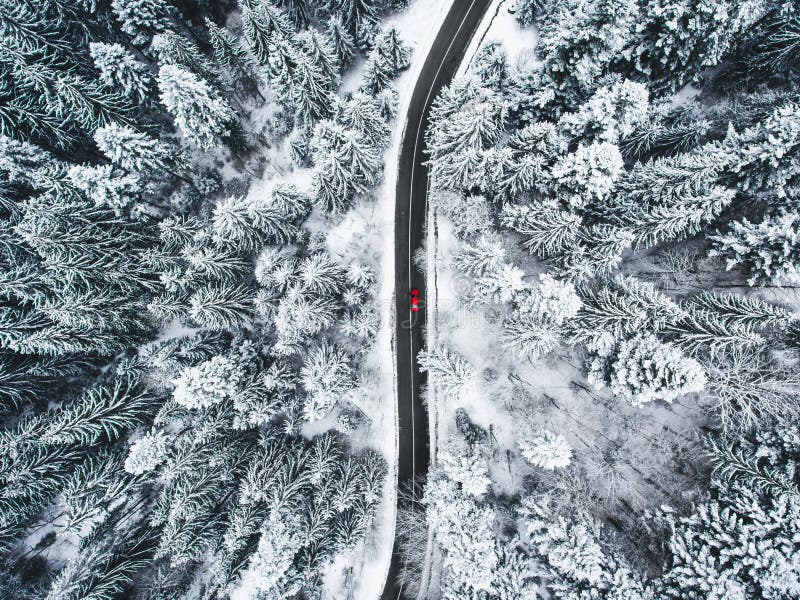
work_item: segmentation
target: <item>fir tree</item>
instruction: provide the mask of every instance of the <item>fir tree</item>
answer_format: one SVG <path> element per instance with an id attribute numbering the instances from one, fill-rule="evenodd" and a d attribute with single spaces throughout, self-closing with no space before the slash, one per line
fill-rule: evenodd
<path id="1" fill-rule="evenodd" d="M 410 50 L 399 38 L 399 34 L 395 28 L 390 28 L 378 36 L 367 60 L 361 90 L 372 96 L 376 95 L 390 84 L 393 79 L 410 65 Z"/>
<path id="2" fill-rule="evenodd" d="M 744 266 L 749 273 L 748 284 L 752 286 L 762 282 L 767 282 L 779 285 L 786 283 L 793 284 L 798 281 L 798 264 L 800 248 L 800 219 L 796 213 L 784 212 L 772 216 L 768 216 L 760 223 L 752 223 L 745 218 L 730 223 L 730 230 L 726 233 L 719 233 L 710 237 L 714 246 L 710 255 L 719 255 L 726 259 L 728 270 L 738 265 Z"/>
<path id="3" fill-rule="evenodd" d="M 147 134 L 139 132 L 128 126 L 112 123 L 95 130 L 94 138 L 100 150 L 114 163 L 129 171 L 143 174 L 167 170 L 173 165 L 179 165 L 184 161 L 175 148 L 151 138 Z"/>
<path id="4" fill-rule="evenodd" d="M 655 400 L 662 400 L 669 402 L 685 394 L 701 391 L 705 386 L 707 378 L 703 369 L 696 360 L 685 357 L 675 346 L 661 342 L 653 334 L 644 334 L 621 342 L 610 354 L 594 359 L 590 366 L 589 377 L 591 382 L 599 388 L 606 384 L 615 395 L 624 398 L 636 407 Z"/>
<path id="5" fill-rule="evenodd" d="M 172 14 L 172 10 L 169 4 L 163 0 L 112 0 L 112 6 L 116 16 L 122 24 L 122 30 L 133 38 L 134 44 L 145 44 L 153 34 L 167 29 L 170 25 L 170 18 Z"/>
<path id="6" fill-rule="evenodd" d="M 155 35 L 151 43 L 151 49 L 157 54 L 159 67 L 173 66 L 192 73 L 200 79 L 213 83 L 218 79 L 218 71 L 211 61 L 203 55 L 197 45 L 187 38 L 171 30 Z"/>
<path id="7" fill-rule="evenodd" d="M 577 244 L 581 221 L 581 217 L 572 212 L 545 205 L 535 206 L 515 206 L 510 204 L 505 206 L 501 218 L 501 223 L 506 226 L 522 234 L 527 238 L 523 244 L 532 254 L 543 258 L 553 256 L 567 251 Z"/>
<path id="8" fill-rule="evenodd" d="M 158 79 L 161 101 L 175 118 L 176 123 L 185 135 L 203 149 L 210 149 L 218 145 L 221 138 L 230 134 L 234 115 L 227 103 L 206 82 L 190 72 L 171 65 L 161 66 Z"/>
<path id="9" fill-rule="evenodd" d="M 270 46 L 273 42 L 273 36 L 279 40 L 286 40 L 293 32 L 293 28 L 285 12 L 281 9 L 275 6 L 271 0 L 259 0 L 252 2 L 246 0 L 241 2 L 241 14 L 244 36 L 253 55 L 260 64 L 264 65 L 268 64 L 271 52 Z"/>
<path id="10" fill-rule="evenodd" d="M 340 63 L 342 68 L 348 67 L 351 63 L 355 54 L 355 42 L 341 18 L 337 16 L 332 16 L 328 22 L 326 30 Z"/>
<path id="11" fill-rule="evenodd" d="M 474 375 L 474 369 L 466 359 L 454 351 L 444 346 L 439 346 L 430 351 L 422 350 L 418 357 L 418 362 L 421 368 L 427 371 L 435 381 L 437 385 L 449 395 L 456 396 L 467 386 Z"/>
<path id="12" fill-rule="evenodd" d="M 543 22 L 540 31 L 541 56 L 543 61 L 541 83 L 547 87 L 539 93 L 542 106 L 547 102 L 548 93 L 566 103 L 589 95 L 603 76 L 608 72 L 609 66 L 630 41 L 637 22 L 638 6 L 629 0 L 605 0 L 598 2 L 586 0 L 571 0 L 557 5 Z"/>
<path id="13" fill-rule="evenodd" d="M 798 442 L 796 431 L 784 430 L 762 436 L 756 447 L 747 449 L 759 457 L 758 462 L 747 467 L 741 464 L 738 455 L 719 456 L 721 477 L 712 481 L 711 497 L 701 502 L 691 516 L 680 518 L 670 515 L 663 517 L 671 531 L 669 546 L 671 553 L 665 574 L 659 582 L 660 592 L 666 598 L 691 598 L 724 597 L 734 590 L 743 597 L 790 597 L 800 591 L 800 573 L 790 557 L 794 551 L 790 532 L 797 528 L 800 504 L 796 495 L 776 482 L 794 480 Z M 758 558 L 748 552 L 748 548 L 758 548 Z M 762 493 L 767 485 L 771 493 Z"/>
<path id="14" fill-rule="evenodd" d="M 204 326 L 216 329 L 236 329 L 246 326 L 250 321 L 252 306 L 252 299 L 251 290 L 244 285 L 211 285 L 197 290 L 190 299 L 191 304 L 189 313 L 192 319 Z"/>
<path id="15" fill-rule="evenodd" d="M 138 61 L 120 44 L 111 44 L 92 42 L 89 47 L 94 63 L 100 73 L 99 82 L 110 90 L 119 90 L 126 96 L 142 102 L 147 98 L 151 86 L 152 78 L 145 64 Z"/>
<path id="16" fill-rule="evenodd" d="M 762 17 L 766 9 L 756 4 L 739 4 L 725 0 L 717 0 L 710 2 L 689 1 L 679 3 L 652 2 L 642 7 L 642 16 L 636 27 L 638 43 L 632 50 L 632 60 L 634 67 L 648 77 L 653 87 L 659 91 L 674 91 L 690 81 L 704 69 L 717 65 L 737 36 Z"/>
<path id="17" fill-rule="evenodd" d="M 523 456 L 532 465 L 549 470 L 567 467 L 572 461 L 572 451 L 564 435 L 555 434 L 545 429 L 539 434 L 524 438 L 518 442 Z"/>

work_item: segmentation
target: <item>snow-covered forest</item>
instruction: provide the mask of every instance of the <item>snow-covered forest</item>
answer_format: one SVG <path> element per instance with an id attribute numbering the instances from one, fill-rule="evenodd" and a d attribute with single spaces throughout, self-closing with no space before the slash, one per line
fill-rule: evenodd
<path id="1" fill-rule="evenodd" d="M 566 598 L 790 599 L 800 597 L 800 378 L 798 374 L 800 253 L 800 3 L 763 0 L 520 0 L 494 3 L 482 40 L 463 73 L 437 98 L 427 136 L 433 187 L 427 257 L 417 261 L 429 280 L 429 346 L 419 357 L 429 376 L 428 402 L 436 436 L 435 460 L 427 479 L 412 491 L 400 521 L 430 528 L 432 545 L 420 551 L 427 540 L 404 537 L 406 597 L 503 599 Z"/>
<path id="2" fill-rule="evenodd" d="M 321 597 L 326 570 L 362 544 L 389 479 L 387 459 L 369 445 L 370 414 L 394 398 L 378 398 L 374 374 L 363 358 L 372 352 L 379 321 L 376 297 L 379 263 L 364 215 L 350 210 L 369 202 L 380 179 L 398 99 L 392 81 L 409 66 L 410 48 L 383 19 L 406 6 L 404 0 L 0 0 L 0 212 L 3 223 L 0 250 L 0 598 L 37 600 Z M 331 235 L 346 222 L 350 235 Z"/>

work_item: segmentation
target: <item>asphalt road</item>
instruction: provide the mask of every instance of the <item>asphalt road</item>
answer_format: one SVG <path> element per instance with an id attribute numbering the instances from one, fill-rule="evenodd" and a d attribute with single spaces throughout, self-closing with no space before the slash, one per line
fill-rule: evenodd
<path id="1" fill-rule="evenodd" d="M 425 137 L 431 105 L 440 90 L 452 80 L 475 30 L 492 0 L 455 0 L 429 52 L 413 92 L 402 142 L 396 192 L 395 238 L 396 306 L 397 324 L 396 339 L 399 442 L 398 485 L 402 486 L 427 473 L 429 461 L 429 434 L 427 414 L 419 394 L 420 386 L 425 382 L 425 374 L 419 372 L 415 356 L 423 346 L 426 315 L 424 278 L 413 267 L 412 257 L 423 241 L 423 229 L 427 210 L 428 170 L 425 164 Z M 402 588 L 396 581 L 401 559 L 395 541 L 389 573 L 382 600 L 393 600 L 401 597 Z M 411 314 L 409 293 L 414 286 L 420 290 L 420 312 Z"/>

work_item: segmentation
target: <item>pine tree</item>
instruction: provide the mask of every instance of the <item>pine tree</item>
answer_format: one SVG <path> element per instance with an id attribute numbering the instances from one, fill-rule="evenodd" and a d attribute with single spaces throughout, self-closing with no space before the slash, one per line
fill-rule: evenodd
<path id="1" fill-rule="evenodd" d="M 122 174 L 109 165 L 97 166 L 99 167 L 81 166 L 74 166 L 69 169 L 68 174 L 73 185 L 80 190 L 97 205 L 108 207 L 118 214 L 128 212 L 142 192 L 138 176 L 129 174 Z"/>
<path id="2" fill-rule="evenodd" d="M 675 334 L 677 343 L 689 352 L 696 353 L 702 350 L 709 350 L 716 355 L 721 351 L 764 347 L 766 340 L 763 335 L 759 334 L 750 323 L 726 319 L 715 312 L 703 309 L 698 309 L 688 306 L 683 317 L 675 323 L 670 325 L 666 330 Z"/>
<path id="3" fill-rule="evenodd" d="M 544 430 L 539 434 L 524 438 L 518 441 L 522 455 L 530 464 L 548 470 L 567 467 L 572 462 L 572 451 L 565 437 L 559 434 L 555 434 L 548 430 Z"/>
<path id="4" fill-rule="evenodd" d="M 472 62 L 471 69 L 478 74 L 484 84 L 498 92 L 502 92 L 508 84 L 508 80 L 510 76 L 510 69 L 507 57 L 500 42 L 492 42 L 483 46 L 478 52 Z"/>
<path id="5" fill-rule="evenodd" d="M 707 378 L 702 366 L 695 360 L 684 356 L 676 346 L 661 342 L 653 334 L 644 334 L 622 341 L 609 355 L 594 359 L 590 367 L 589 378 L 592 383 L 599 387 L 607 385 L 615 395 L 626 399 L 635 407 L 655 400 L 670 402 L 685 394 L 701 391 L 705 386 Z"/>
<path id="6" fill-rule="evenodd" d="M 544 561 L 545 571 L 554 589 L 584 586 L 596 590 L 605 588 L 605 579 L 609 570 L 609 561 L 597 539 L 598 527 L 594 522 L 585 523 L 579 518 L 570 520 L 555 514 L 548 504 L 546 497 L 539 499 L 533 496 L 528 496 L 523 499 L 521 513 L 524 526 L 530 540 L 529 548 Z"/>
<path id="7" fill-rule="evenodd" d="M 783 307 L 765 301 L 755 296 L 747 296 L 736 294 L 719 294 L 711 292 L 703 292 L 689 298 L 690 305 L 698 308 L 715 312 L 726 321 L 758 328 L 779 328 L 786 327 L 792 319 L 791 313 Z"/>
<path id="8" fill-rule="evenodd" d="M 81 550 L 78 556 L 69 561 L 54 580 L 45 600 L 76 600 L 80 598 L 90 600 L 107 600 L 124 593 L 138 573 L 146 567 L 152 559 L 153 539 L 146 526 L 137 522 L 132 524 L 120 525 Z"/>
<path id="9" fill-rule="evenodd" d="M 622 261 L 624 253 L 631 248 L 635 238 L 634 233 L 626 228 L 610 225 L 596 224 L 588 227 L 579 229 L 576 237 L 579 243 L 566 251 L 558 257 L 558 262 L 561 272 L 577 281 L 588 279 L 598 276 L 609 276 L 616 271 Z"/>
<path id="10" fill-rule="evenodd" d="M 170 5 L 164 0 L 112 0 L 112 6 L 116 16 L 122 24 L 122 30 L 133 38 L 135 44 L 145 44 L 153 34 L 167 29 L 170 25 L 170 19 L 172 12 Z"/>
<path id="11" fill-rule="evenodd" d="M 365 42 L 364 37 L 371 27 L 375 26 L 378 21 L 378 2 L 374 0 L 323 0 L 322 4 L 327 13 L 332 17 L 341 19 L 348 32 L 359 44 Z"/>
<path id="12" fill-rule="evenodd" d="M 355 54 L 355 42 L 341 18 L 337 16 L 332 16 L 328 22 L 326 31 L 334 48 L 340 64 L 343 69 L 349 67 Z"/>
<path id="13" fill-rule="evenodd" d="M 313 296 L 328 297 L 333 296 L 344 287 L 344 269 L 326 253 L 320 252 L 307 257 L 300 262 L 298 269 L 298 282 L 302 286 L 303 292 Z"/>
<path id="14" fill-rule="evenodd" d="M 354 386 L 354 377 L 349 358 L 341 348 L 327 343 L 321 343 L 311 350 L 305 360 L 301 373 L 301 380 L 303 387 L 309 395 L 304 410 L 305 417 L 309 421 L 317 420 L 325 417 L 339 400 L 342 395 Z"/>
<path id="15" fill-rule="evenodd" d="M 517 0 L 514 6 L 514 11 L 515 19 L 524 27 L 534 24 L 538 15 L 542 12 L 546 4 L 546 0 Z"/>
<path id="16" fill-rule="evenodd" d="M 457 482 L 464 493 L 477 498 L 484 496 L 489 489 L 491 482 L 488 471 L 488 461 L 478 448 L 452 443 L 448 446 L 440 449 L 437 453 L 437 465 L 451 481 Z"/>
<path id="17" fill-rule="evenodd" d="M 422 369 L 428 371 L 435 384 L 447 394 L 456 397 L 469 383 L 475 374 L 472 365 L 462 356 L 456 352 L 444 346 L 438 346 L 433 349 L 421 351 L 418 356 L 418 363 Z"/>
<path id="18" fill-rule="evenodd" d="M 503 130 L 506 117 L 504 107 L 487 88 L 482 88 L 476 76 L 458 79 L 437 98 L 431 112 L 431 126 L 425 135 L 431 155 L 431 175 L 440 189 L 468 189 L 482 184 L 486 172 L 484 152 L 498 141 Z"/>
<path id="19" fill-rule="evenodd" d="M 171 65 L 161 66 L 158 79 L 161 101 L 172 115 L 183 133 L 202 149 L 210 149 L 218 145 L 221 138 L 229 135 L 235 117 L 230 107 L 209 84 L 192 73 Z"/>
<path id="20" fill-rule="evenodd" d="M 572 212 L 545 205 L 533 206 L 529 205 L 519 206 L 509 204 L 504 207 L 501 217 L 501 224 L 523 234 L 527 238 L 523 245 L 533 254 L 543 258 L 555 255 L 566 251 L 577 243 L 577 237 L 581 221 L 581 217 Z"/>
<path id="21" fill-rule="evenodd" d="M 785 187 L 796 182 L 800 172 L 797 162 L 797 156 L 800 149 L 800 104 L 791 102 L 777 107 L 763 122 L 746 128 L 740 134 L 731 126 L 724 141 L 720 143 L 717 153 L 728 157 L 727 171 L 731 172 L 739 187 L 745 191 L 756 192 L 763 190 L 774 189 L 780 197 L 785 195 Z"/>
<path id="22" fill-rule="evenodd" d="M 147 134 L 139 132 L 130 127 L 113 123 L 95 130 L 94 138 L 99 149 L 114 163 L 126 170 L 144 175 L 148 173 L 166 171 L 173 165 L 180 165 L 184 162 L 178 150 L 164 143 L 151 138 Z"/>
<path id="23" fill-rule="evenodd" d="M 603 332 L 610 332 L 612 339 L 630 336 L 643 331 L 657 332 L 680 319 L 685 313 L 675 302 L 665 295 L 656 290 L 654 286 L 631 277 L 618 276 L 595 287 L 582 286 L 577 289 L 582 304 L 574 326 L 574 337 L 587 342 L 596 341 L 603 336 Z"/>
<path id="24" fill-rule="evenodd" d="M 212 285 L 201 288 L 192 295 L 190 300 L 191 304 L 189 313 L 192 319 L 204 326 L 214 329 L 237 329 L 246 326 L 250 321 L 253 302 L 251 290 L 245 285 Z"/>
<path id="25" fill-rule="evenodd" d="M 315 165 L 313 180 L 315 201 L 329 211 L 336 213 L 343 212 L 350 205 L 356 194 L 364 193 L 378 181 L 382 168 L 381 156 L 361 132 L 350 129 L 330 121 L 323 121 L 317 125 L 312 143 L 313 160 Z"/>
<path id="26" fill-rule="evenodd" d="M 289 81 L 284 84 L 285 89 L 283 93 L 289 106 L 302 123 L 309 124 L 330 116 L 335 89 L 338 85 L 338 68 L 335 64 L 331 51 L 317 34 L 309 33 L 297 36 L 298 46 L 291 56 L 287 65 Z"/>
<path id="27" fill-rule="evenodd" d="M 749 274 L 748 284 L 753 286 L 762 281 L 779 285 L 786 283 L 795 284 L 800 276 L 797 266 L 800 260 L 800 218 L 796 213 L 785 212 L 766 217 L 761 223 L 752 223 L 745 218 L 740 221 L 732 221 L 728 232 L 709 236 L 714 246 L 710 254 L 725 257 L 728 270 L 738 265 L 744 266 Z"/>
<path id="28" fill-rule="evenodd" d="M 399 34 L 395 28 L 390 28 L 376 37 L 373 48 L 368 58 L 365 68 L 361 90 L 373 97 L 387 87 L 393 79 L 410 65 L 410 50 L 399 38 Z"/>
<path id="29" fill-rule="evenodd" d="M 100 73 L 99 82 L 110 90 L 119 90 L 126 96 L 142 102 L 147 99 L 151 86 L 152 78 L 145 64 L 138 61 L 120 44 L 111 44 L 94 42 L 89 45 L 94 64 Z"/>
<path id="30" fill-rule="evenodd" d="M 754 472 L 740 464 L 738 452 L 717 458 L 724 466 L 718 471 L 722 477 L 712 480 L 711 496 L 699 503 L 692 515 L 682 518 L 666 514 L 664 520 L 670 529 L 669 549 L 671 553 L 665 573 L 659 582 L 660 594 L 667 598 L 690 598 L 726 597 L 733 589 L 743 597 L 790 597 L 800 592 L 800 571 L 792 561 L 793 543 L 787 542 L 800 521 L 800 501 L 795 494 L 775 484 L 782 479 L 792 481 L 795 476 L 798 443 L 796 431 L 784 430 L 762 436 L 755 447 L 747 445 L 747 455 L 757 457 Z M 757 558 L 748 552 L 752 548 L 758 548 Z M 770 491 L 764 494 L 765 484 Z"/>
<path id="31" fill-rule="evenodd" d="M 608 70 L 610 64 L 629 43 L 636 25 L 639 11 L 637 5 L 629 0 L 604 0 L 597 2 L 586 0 L 571 0 L 557 5 L 542 23 L 540 30 L 540 42 L 542 61 L 542 83 L 551 89 L 553 94 L 566 103 L 588 96 Z"/>
<path id="32" fill-rule="evenodd" d="M 506 147 L 511 151 L 512 158 L 506 168 L 507 173 L 499 183 L 500 190 L 512 197 L 520 193 L 535 191 L 545 193 L 551 190 L 551 180 L 550 171 L 557 158 L 567 152 L 567 142 L 554 125 L 547 122 L 541 122 L 528 125 L 516 131 L 510 138 Z"/>
<path id="33" fill-rule="evenodd" d="M 254 2 L 246 0 L 240 2 L 242 23 L 244 36 L 253 55 L 260 64 L 265 65 L 269 63 L 271 52 L 270 46 L 273 42 L 273 37 L 278 40 L 286 40 L 293 32 L 293 28 L 285 12 L 273 4 L 271 0 L 258 0 Z"/>
<path id="34" fill-rule="evenodd" d="M 453 262 L 457 269 L 463 273 L 474 275 L 480 275 L 498 270 L 507 257 L 505 248 L 500 240 L 487 236 L 481 236 L 475 244 L 467 244 L 461 247 L 453 256 Z"/>
<path id="35" fill-rule="evenodd" d="M 170 30 L 154 35 L 150 48 L 156 54 L 160 68 L 169 65 L 193 73 L 199 78 L 214 84 L 218 78 L 218 71 L 211 61 L 203 55 L 198 46 L 186 37 Z"/>
<path id="36" fill-rule="evenodd" d="M 581 144 L 576 151 L 563 157 L 552 169 L 552 177 L 559 187 L 559 192 L 565 203 L 572 208 L 580 208 L 589 203 L 602 204 L 614 188 L 617 180 L 623 171 L 623 161 L 617 145 L 605 142 L 585 146 Z"/>
<path id="37" fill-rule="evenodd" d="M 647 88 L 642 84 L 625 79 L 616 81 L 595 91 L 588 101 L 575 112 L 563 115 L 559 122 L 559 127 L 573 139 L 589 140 L 617 144 L 624 138 L 632 134 L 637 128 L 648 121 L 649 97 Z"/>
<path id="38" fill-rule="evenodd" d="M 642 15 L 636 27 L 638 44 L 632 49 L 631 58 L 634 67 L 649 79 L 652 87 L 660 92 L 674 91 L 689 82 L 704 69 L 716 66 L 736 38 L 764 15 L 767 7 L 756 4 L 740 4 L 723 0 L 701 2 L 689 0 L 679 3 L 667 3 L 659 0 L 642 7 Z"/>

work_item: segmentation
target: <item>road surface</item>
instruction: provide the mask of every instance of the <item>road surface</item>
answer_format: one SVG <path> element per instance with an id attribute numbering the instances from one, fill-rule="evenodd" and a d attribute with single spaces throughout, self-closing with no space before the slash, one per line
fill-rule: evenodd
<path id="1" fill-rule="evenodd" d="M 397 320 L 396 341 L 399 442 L 398 485 L 402 486 L 427 472 L 429 460 L 429 435 L 427 415 L 419 394 L 425 376 L 418 371 L 416 356 L 423 345 L 425 321 L 425 281 L 412 265 L 412 257 L 423 241 L 423 227 L 427 210 L 428 170 L 423 163 L 426 159 L 424 138 L 431 106 L 439 91 L 452 80 L 475 30 L 492 0 L 455 0 L 429 52 L 412 95 L 400 152 L 396 198 L 395 233 L 396 310 Z M 387 583 L 382 596 L 382 600 L 394 600 L 400 597 L 402 589 L 396 581 L 401 559 L 395 542 Z M 420 289 L 420 313 L 411 313 L 409 294 L 412 287 Z"/>

